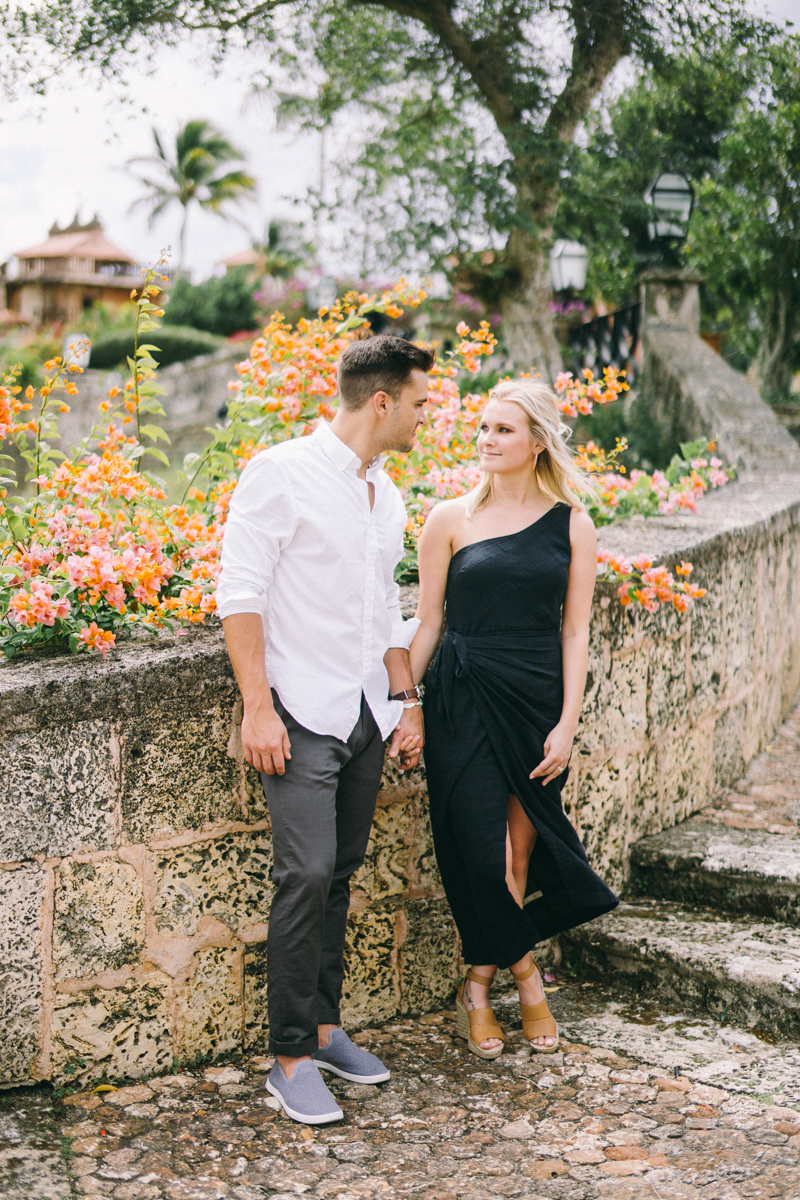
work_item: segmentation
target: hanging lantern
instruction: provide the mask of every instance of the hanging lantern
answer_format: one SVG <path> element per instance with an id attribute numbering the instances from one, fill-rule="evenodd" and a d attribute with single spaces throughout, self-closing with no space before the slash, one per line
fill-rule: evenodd
<path id="1" fill-rule="evenodd" d="M 588 249 L 580 243 L 563 240 L 557 240 L 550 251 L 550 267 L 552 288 L 556 293 L 569 290 L 582 291 L 586 283 L 588 259 Z"/>
<path id="2" fill-rule="evenodd" d="M 309 308 L 312 312 L 316 312 L 321 308 L 331 308 L 337 298 L 337 287 L 336 280 L 331 277 L 323 275 L 309 284 L 306 293 L 306 300 Z"/>
<path id="3" fill-rule="evenodd" d="M 694 201 L 694 193 L 690 181 L 681 174 L 663 172 L 658 174 L 645 193 L 644 199 L 650 210 L 650 220 L 648 224 L 648 231 L 651 241 L 671 241 L 680 242 L 686 239 Z"/>

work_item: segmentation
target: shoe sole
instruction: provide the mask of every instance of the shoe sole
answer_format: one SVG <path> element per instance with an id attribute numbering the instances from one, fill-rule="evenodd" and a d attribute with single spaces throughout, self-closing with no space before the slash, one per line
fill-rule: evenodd
<path id="1" fill-rule="evenodd" d="M 362 1084 L 378 1084 L 389 1080 L 391 1076 L 391 1072 L 386 1069 L 383 1073 L 368 1076 L 351 1073 L 321 1060 L 311 1058 L 318 1069 L 330 1072 L 347 1081 Z"/>
<path id="2" fill-rule="evenodd" d="M 335 1113 L 327 1114 L 304 1115 L 292 1109 L 286 1102 L 279 1090 L 267 1080 L 266 1089 L 269 1093 L 279 1100 L 284 1111 L 289 1117 L 300 1123 L 311 1125 L 320 1125 L 342 1119 L 344 1113 L 338 1108 Z"/>

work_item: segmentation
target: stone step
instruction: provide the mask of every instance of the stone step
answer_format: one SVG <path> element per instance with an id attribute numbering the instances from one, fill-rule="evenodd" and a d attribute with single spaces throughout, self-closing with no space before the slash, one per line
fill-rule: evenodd
<path id="1" fill-rule="evenodd" d="M 680 825 L 639 841 L 632 846 L 630 855 L 632 888 L 635 895 L 713 907 L 725 912 L 745 913 L 800 927 L 800 838 L 760 831 L 728 828 L 693 818 Z"/>
<path id="2" fill-rule="evenodd" d="M 561 935 L 566 961 L 585 978 L 601 979 L 640 996 L 648 996 L 659 1002 L 711 1015 L 724 1023 L 730 1021 L 775 1037 L 800 1041 L 800 930 L 795 926 L 744 916 L 728 919 L 712 911 L 687 908 L 665 901 L 645 901 L 623 904 L 611 914 Z"/>

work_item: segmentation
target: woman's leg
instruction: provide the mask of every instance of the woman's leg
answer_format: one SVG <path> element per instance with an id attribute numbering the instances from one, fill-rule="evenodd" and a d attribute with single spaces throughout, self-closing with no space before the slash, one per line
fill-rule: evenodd
<path id="1" fill-rule="evenodd" d="M 517 903 L 522 907 L 527 885 L 527 880 L 530 857 L 537 838 L 537 831 L 526 814 L 516 795 L 511 794 L 508 798 L 507 813 L 507 884 Z"/>
<path id="2" fill-rule="evenodd" d="M 516 795 L 510 795 L 508 801 L 507 872 L 506 878 L 509 889 L 521 908 L 526 890 L 530 857 L 537 837 L 537 832 L 521 805 Z M 526 980 L 517 982 L 521 1004 L 532 1005 L 542 1002 L 544 996 L 542 976 L 537 970 Z M 531 966 L 531 956 L 529 952 L 510 968 L 516 974 L 522 974 Z M 551 1046 L 555 1044 L 556 1037 L 538 1037 L 532 1040 L 538 1045 Z"/>

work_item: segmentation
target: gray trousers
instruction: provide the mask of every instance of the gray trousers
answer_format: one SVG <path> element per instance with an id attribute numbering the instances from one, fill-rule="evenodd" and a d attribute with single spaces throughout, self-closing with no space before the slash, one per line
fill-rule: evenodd
<path id="1" fill-rule="evenodd" d="M 364 860 L 384 761 L 384 742 L 363 694 L 359 718 L 347 741 L 309 731 L 290 716 L 273 690 L 274 704 L 288 731 L 292 752 L 284 776 L 260 774 L 272 824 L 275 890 L 271 906 L 267 944 L 268 974 L 269 1048 L 272 1053 L 293 1056 L 307 1055 L 317 1049 L 317 1024 L 337 1024 L 344 971 L 343 956 L 351 877 Z"/>

